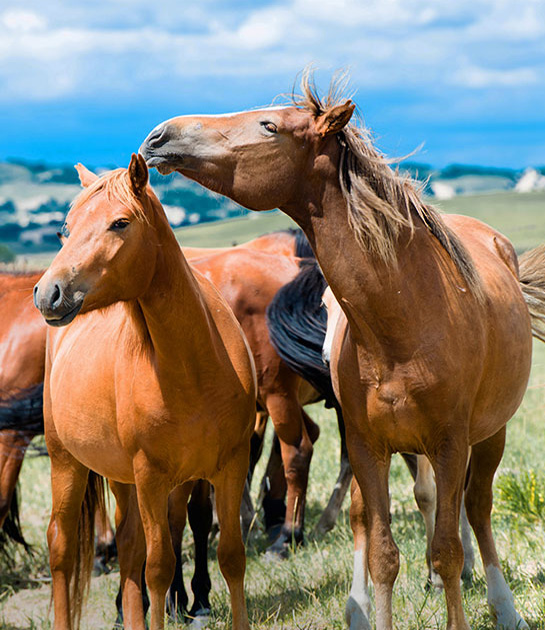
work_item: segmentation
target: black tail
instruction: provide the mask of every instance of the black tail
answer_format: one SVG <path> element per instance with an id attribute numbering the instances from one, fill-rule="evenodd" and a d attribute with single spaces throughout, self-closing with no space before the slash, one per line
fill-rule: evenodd
<path id="1" fill-rule="evenodd" d="M 0 390 L 0 430 L 12 429 L 31 432 L 37 435 L 44 433 L 43 407 L 43 382 L 22 390 L 16 394 L 4 399 Z"/>
<path id="2" fill-rule="evenodd" d="M 325 398 L 327 406 L 333 406 L 336 400 L 333 391 L 330 375 L 329 367 L 324 364 L 322 357 L 322 349 L 327 327 L 327 312 L 322 303 L 322 296 L 327 284 L 316 261 L 307 259 L 301 261 L 300 273 L 289 283 L 280 289 L 267 309 L 267 320 L 271 342 L 279 355 L 291 369 L 313 385 L 316 390 Z"/>
<path id="3" fill-rule="evenodd" d="M 295 246 L 295 255 L 300 258 L 310 258 L 315 259 L 315 255 L 306 236 L 302 230 L 298 229 L 295 232 L 295 237 L 296 241 Z"/>
<path id="4" fill-rule="evenodd" d="M 23 535 L 20 523 L 19 512 L 19 506 L 18 489 L 16 486 L 13 491 L 10 508 L 0 532 L 0 553 L 4 556 L 10 557 L 11 548 L 9 544 L 11 542 L 21 544 L 27 553 L 32 551 L 30 546 L 26 541 Z"/>

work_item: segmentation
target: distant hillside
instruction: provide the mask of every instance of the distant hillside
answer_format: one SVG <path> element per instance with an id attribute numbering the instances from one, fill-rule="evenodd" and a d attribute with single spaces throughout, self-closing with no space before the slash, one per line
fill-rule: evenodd
<path id="1" fill-rule="evenodd" d="M 70 203 L 81 190 L 77 173 L 71 165 L 51 165 L 43 163 L 29 163 L 22 161 L 0 162 L 0 242 L 8 245 L 17 253 L 28 253 L 58 248 L 57 233 L 68 211 Z M 153 170 L 150 175 L 152 184 L 162 203 L 172 226 L 180 227 L 246 215 L 248 211 L 222 196 L 211 192 L 177 174 L 163 177 Z M 111 167 L 92 169 L 98 173 Z"/>
<path id="2" fill-rule="evenodd" d="M 0 243 L 7 245 L 17 253 L 28 253 L 58 249 L 56 233 L 61 225 L 72 201 L 80 189 L 77 173 L 72 165 L 53 165 L 42 162 L 29 162 L 21 160 L 0 161 Z M 409 173 L 412 177 L 421 181 L 426 195 L 439 200 L 449 199 L 458 195 L 510 190 L 521 192 L 545 189 L 545 168 L 517 170 L 453 164 L 443 169 L 435 169 L 429 165 L 412 162 L 402 162 L 399 167 L 400 171 Z M 162 178 L 154 169 L 151 173 L 151 182 L 164 206 L 172 226 L 176 228 L 243 216 L 247 211 L 226 198 L 208 191 L 197 184 L 176 174 Z M 111 165 L 93 170 L 100 172 Z"/>

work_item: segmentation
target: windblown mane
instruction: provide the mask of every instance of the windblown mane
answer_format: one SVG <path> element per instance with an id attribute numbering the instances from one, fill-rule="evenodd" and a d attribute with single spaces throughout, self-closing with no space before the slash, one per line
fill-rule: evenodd
<path id="1" fill-rule="evenodd" d="M 85 204 L 96 194 L 103 191 L 107 194 L 109 200 L 118 200 L 131 211 L 138 220 L 147 223 L 149 222 L 146 214 L 141 202 L 135 195 L 131 187 L 127 169 L 123 168 L 119 168 L 104 174 L 87 187 L 83 189 L 71 204 L 71 208 L 75 208 Z"/>
<path id="2" fill-rule="evenodd" d="M 341 146 L 339 174 L 340 185 L 347 204 L 349 223 L 361 248 L 375 255 L 388 264 L 396 265 L 396 243 L 401 230 L 408 227 L 412 232 L 415 228 L 414 220 L 417 215 L 427 228 L 436 238 L 449 255 L 470 289 L 479 298 L 482 294 L 480 279 L 470 255 L 456 234 L 448 228 L 435 208 L 423 202 L 417 183 L 390 168 L 391 160 L 387 160 L 373 145 L 371 133 L 365 126 L 350 123 L 337 136 Z M 340 74 L 333 78 L 328 93 L 324 98 L 320 96 L 315 84 L 312 69 L 306 69 L 303 73 L 301 84 L 302 96 L 293 96 L 293 101 L 296 106 L 307 110 L 317 116 L 346 101 L 347 74 Z"/>

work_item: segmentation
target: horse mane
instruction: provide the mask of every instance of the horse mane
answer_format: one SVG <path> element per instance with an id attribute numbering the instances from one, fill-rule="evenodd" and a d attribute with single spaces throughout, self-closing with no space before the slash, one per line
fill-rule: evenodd
<path id="1" fill-rule="evenodd" d="M 391 266 L 397 264 L 396 244 L 402 230 L 408 227 L 412 235 L 415 228 L 415 216 L 419 218 L 448 254 L 468 286 L 478 298 L 482 295 L 480 278 L 469 253 L 458 237 L 444 222 L 436 209 L 422 200 L 420 185 L 409 177 L 389 168 L 393 160 L 389 160 L 374 146 L 371 131 L 362 124 L 349 123 L 337 135 L 341 148 L 339 175 L 340 186 L 347 205 L 349 224 L 360 247 Z M 301 83 L 302 96 L 292 95 L 293 105 L 307 110 L 316 117 L 345 102 L 348 97 L 346 93 L 348 78 L 346 72 L 333 76 L 328 92 L 324 98 L 320 96 L 315 83 L 312 68 L 307 68 L 303 73 Z"/>
<path id="2" fill-rule="evenodd" d="M 118 200 L 131 211 L 137 220 L 146 223 L 150 223 L 141 200 L 135 194 L 130 184 L 128 172 L 127 168 L 118 168 L 102 175 L 92 183 L 81 191 L 71 204 L 71 210 L 85 204 L 94 196 L 100 192 L 105 192 L 109 200 Z M 151 189 L 148 186 L 148 193 Z"/>

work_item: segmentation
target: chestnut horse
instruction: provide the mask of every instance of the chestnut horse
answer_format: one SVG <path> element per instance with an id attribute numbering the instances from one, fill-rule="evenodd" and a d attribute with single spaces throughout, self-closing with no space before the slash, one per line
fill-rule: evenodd
<path id="1" fill-rule="evenodd" d="M 0 300 L 2 311 L 0 322 L 0 526 L 3 534 L 0 538 L 0 546 L 9 538 L 26 546 L 19 522 L 16 485 L 25 453 L 30 442 L 34 436 L 43 433 L 43 422 L 42 405 L 45 343 L 44 324 L 32 304 L 32 288 L 40 277 L 41 273 L 0 273 Z"/>
<path id="2" fill-rule="evenodd" d="M 71 629 L 78 623 L 83 590 L 89 576 L 85 561 L 92 543 L 88 523 L 81 521 L 82 506 L 88 514 L 98 490 L 93 472 L 110 480 L 117 500 L 117 536 L 126 627 L 145 628 L 141 595 L 141 570 L 146 558 L 145 578 L 150 592 L 151 630 L 164 628 L 165 595 L 172 581 L 175 561 L 168 526 L 168 497 L 174 487 L 200 478 L 214 483 L 220 530 L 218 560 L 231 594 L 233 629 L 249 630 L 244 593 L 245 558 L 239 519 L 240 505 L 248 466 L 250 438 L 255 416 L 255 375 L 251 356 L 241 329 L 229 308 L 209 280 L 190 270 L 156 196 L 148 185 L 148 170 L 142 157 L 133 155 L 128 170 L 119 169 L 98 178 L 80 167 L 88 186 L 76 199 L 68 215 L 63 247 L 35 288 L 34 300 L 48 324 L 60 328 L 49 334 L 44 385 L 45 435 L 51 459 L 53 507 L 48 533 L 56 630 Z M 146 544 L 137 525 L 140 511 Z M 131 483 L 136 485 L 137 504 L 131 497 Z"/>
<path id="3" fill-rule="evenodd" d="M 222 116 L 184 116 L 171 119 L 154 128 L 139 149 L 149 164 L 164 174 L 175 170 L 249 208 L 260 211 L 279 207 L 300 225 L 308 237 L 325 276 L 349 321 L 339 354 L 332 363 L 345 419 L 350 461 L 357 480 L 352 512 L 356 547 L 355 561 L 356 577 L 363 576 L 363 551 L 368 549 L 368 562 L 376 598 L 376 626 L 381 630 L 392 629 L 392 590 L 399 568 L 399 552 L 392 537 L 389 520 L 388 472 L 392 453 L 403 451 L 426 455 L 433 467 L 437 489 L 437 513 L 431 551 L 432 563 L 443 582 L 447 605 L 447 627 L 451 630 L 468 630 L 459 586 L 464 554 L 457 530 L 468 459 L 471 455 L 465 500 L 468 517 L 477 538 L 485 570 L 490 608 L 500 627 L 513 629 L 527 626 L 518 613 L 500 567 L 491 529 L 492 481 L 504 449 L 506 424 L 519 406 L 526 388 L 531 362 L 532 334 L 544 313 L 543 270 L 531 278 L 519 270 L 515 250 L 505 237 L 473 218 L 456 216 L 441 217 L 434 208 L 424 203 L 411 183 L 394 172 L 372 144 L 368 131 L 350 122 L 355 106 L 335 84 L 326 98 L 320 98 L 307 72 L 302 83 L 303 96 L 284 107 L 263 109 Z M 347 620 L 353 630 L 369 628 L 368 599 L 362 578 L 347 606 Z M 532 291 L 532 323 L 525 297 L 529 300 Z M 545 265 L 545 250 L 535 255 Z"/>

